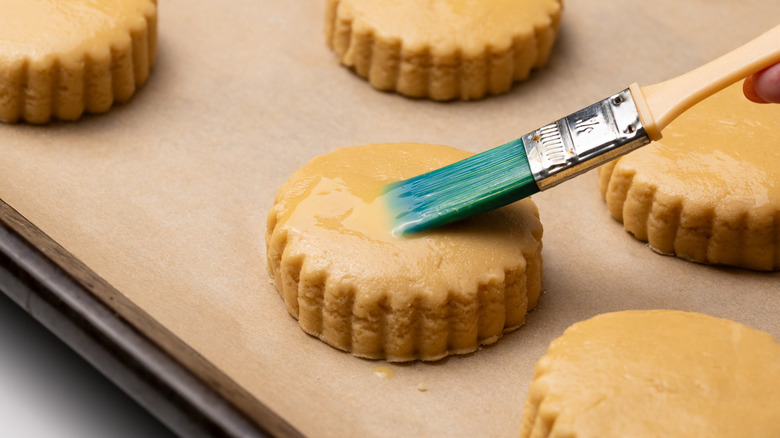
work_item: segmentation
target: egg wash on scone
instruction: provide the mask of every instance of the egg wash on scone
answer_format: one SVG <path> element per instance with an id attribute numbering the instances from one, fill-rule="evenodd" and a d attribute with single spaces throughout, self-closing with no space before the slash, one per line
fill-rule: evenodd
<path id="1" fill-rule="evenodd" d="M 542 227 L 536 206 L 530 199 L 450 226 L 416 235 L 400 237 L 393 234 L 389 211 L 381 194 L 385 184 L 443 166 L 470 156 L 467 152 L 443 146 L 402 143 L 373 145 L 345 148 L 317 157 L 294 173 L 280 189 L 268 217 L 266 237 L 268 269 L 289 313 L 296 318 L 304 331 L 335 347 L 362 357 L 399 361 L 439 359 L 449 354 L 467 353 L 499 339 L 504 332 L 518 328 L 524 323 L 527 311 L 535 306 L 540 293 L 542 268 L 541 249 Z"/>

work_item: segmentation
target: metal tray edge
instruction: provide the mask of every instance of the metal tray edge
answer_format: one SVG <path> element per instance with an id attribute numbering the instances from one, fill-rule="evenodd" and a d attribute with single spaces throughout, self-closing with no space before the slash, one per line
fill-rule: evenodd
<path id="1" fill-rule="evenodd" d="M 115 289 L 0 198 L 0 290 L 174 432 L 181 436 L 301 437 L 300 433 L 270 409 L 258 401 L 253 405 L 253 421 L 225 397 L 206 383 L 161 346 L 145 335 L 97 296 L 95 290 L 102 289 L 104 296 L 117 295 Z"/>

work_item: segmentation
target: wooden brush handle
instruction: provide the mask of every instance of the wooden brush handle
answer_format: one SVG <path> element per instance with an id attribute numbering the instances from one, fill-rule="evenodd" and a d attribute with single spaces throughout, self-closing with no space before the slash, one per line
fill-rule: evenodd
<path id="1" fill-rule="evenodd" d="M 661 139 L 661 130 L 683 112 L 707 97 L 746 77 L 780 61 L 780 24 L 746 44 L 696 69 L 667 81 L 640 88 L 636 83 L 629 87 L 638 109 L 641 120 L 649 137 L 653 140 Z"/>

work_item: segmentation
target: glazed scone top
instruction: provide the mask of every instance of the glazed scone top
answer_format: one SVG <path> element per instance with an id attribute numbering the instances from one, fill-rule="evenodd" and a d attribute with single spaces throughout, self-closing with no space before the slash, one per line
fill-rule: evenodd
<path id="1" fill-rule="evenodd" d="M 552 342 L 546 355 L 538 362 L 528 400 L 536 400 L 538 415 L 553 422 L 550 437 L 665 437 L 670 436 L 767 437 L 780 435 L 780 344 L 769 334 L 732 321 L 696 313 L 665 310 L 610 312 L 573 325 L 559 338 Z"/>
<path id="2" fill-rule="evenodd" d="M 661 141 L 621 158 L 618 166 L 624 169 L 643 169 L 637 177 L 652 179 L 666 192 L 684 196 L 686 200 L 702 204 L 715 205 L 722 204 L 741 209 L 760 208 L 780 209 L 780 111 L 780 107 L 752 103 L 745 98 L 740 84 L 736 84 L 700 103 L 682 115 L 665 129 Z"/>
<path id="3" fill-rule="evenodd" d="M 437 360 L 451 354 L 465 354 L 498 340 L 505 333 L 523 325 L 527 311 L 535 306 L 540 295 L 542 267 L 542 227 L 536 206 L 530 198 L 470 219 L 410 236 L 394 236 L 390 210 L 383 186 L 465 159 L 473 154 L 444 146 L 407 143 L 375 144 L 338 149 L 315 158 L 295 172 L 279 190 L 267 218 L 266 241 L 268 271 L 291 316 L 295 317 L 303 330 L 330 345 L 358 356 L 392 361 Z"/>
<path id="4" fill-rule="evenodd" d="M 413 51 L 429 47 L 437 55 L 446 56 L 460 50 L 464 56 L 477 56 L 484 52 L 486 45 L 498 53 L 512 46 L 511 36 L 517 35 L 518 23 L 526 23 L 528 34 L 532 34 L 535 29 L 550 26 L 552 16 L 557 15 L 561 7 L 560 0 L 423 0 L 341 0 L 339 4 L 343 15 L 354 17 L 356 23 L 364 23 L 383 32 L 380 36 L 386 39 L 402 39 L 404 46 Z M 382 21 L 381 27 L 373 21 Z"/>
<path id="5" fill-rule="evenodd" d="M 292 175 L 287 186 L 277 198 L 272 216 L 277 218 L 276 228 L 286 229 L 285 258 L 305 255 L 308 275 L 325 275 L 345 281 L 367 295 L 389 293 L 392 301 L 412 299 L 420 293 L 441 297 L 451 291 L 476 289 L 480 284 L 491 284 L 503 281 L 505 269 L 516 269 L 518 263 L 524 263 L 523 249 L 531 253 L 538 248 L 542 230 L 535 205 L 529 200 L 513 205 L 514 215 L 500 210 L 460 223 L 444 232 L 435 230 L 410 237 L 393 236 L 389 213 L 380 190 L 387 183 L 407 178 L 467 157 L 470 153 L 443 146 L 404 144 L 346 148 L 315 158 L 306 166 Z M 416 150 L 415 159 L 407 159 L 403 155 Z M 365 168 L 373 169 L 368 176 Z M 517 214 L 518 208 L 527 214 Z"/>
<path id="6" fill-rule="evenodd" d="M 145 25 L 144 17 L 154 14 L 156 1 L 151 0 L 0 0 L 0 62 L 11 63 L 26 59 L 35 62 L 51 62 L 55 56 L 61 61 L 67 61 L 67 56 L 80 57 L 86 53 L 107 50 L 106 42 L 110 42 L 118 38 L 128 38 L 130 30 Z"/>

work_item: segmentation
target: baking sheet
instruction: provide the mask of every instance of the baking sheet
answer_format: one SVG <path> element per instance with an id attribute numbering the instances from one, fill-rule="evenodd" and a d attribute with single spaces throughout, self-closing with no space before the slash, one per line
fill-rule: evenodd
<path id="1" fill-rule="evenodd" d="M 341 146 L 400 141 L 446 144 L 477 152 L 505 142 L 622 89 L 634 81 L 647 85 L 689 70 L 737 46 L 776 24 L 780 3 L 760 1 L 648 1 L 567 0 L 560 35 L 548 65 L 507 94 L 475 102 L 437 103 L 374 91 L 364 81 L 338 65 L 323 41 L 324 1 L 236 0 L 227 5 L 203 0 L 161 1 L 158 57 L 151 79 L 130 102 L 105 114 L 46 126 L 0 125 L 0 197 L 115 287 L 117 296 L 102 298 L 251 415 L 259 404 L 267 405 L 301 432 L 311 437 L 348 436 L 516 436 L 533 365 L 549 343 L 572 323 L 603 312 L 639 308 L 666 308 L 697 311 L 735 320 L 780 337 L 780 275 L 698 265 L 658 255 L 626 234 L 610 217 L 598 193 L 594 172 L 535 197 L 545 226 L 543 296 L 524 327 L 476 353 L 431 363 L 390 364 L 395 377 L 381 380 L 373 371 L 387 363 L 354 358 L 305 335 L 286 311 L 265 270 L 264 219 L 279 185 L 312 157 Z"/>

